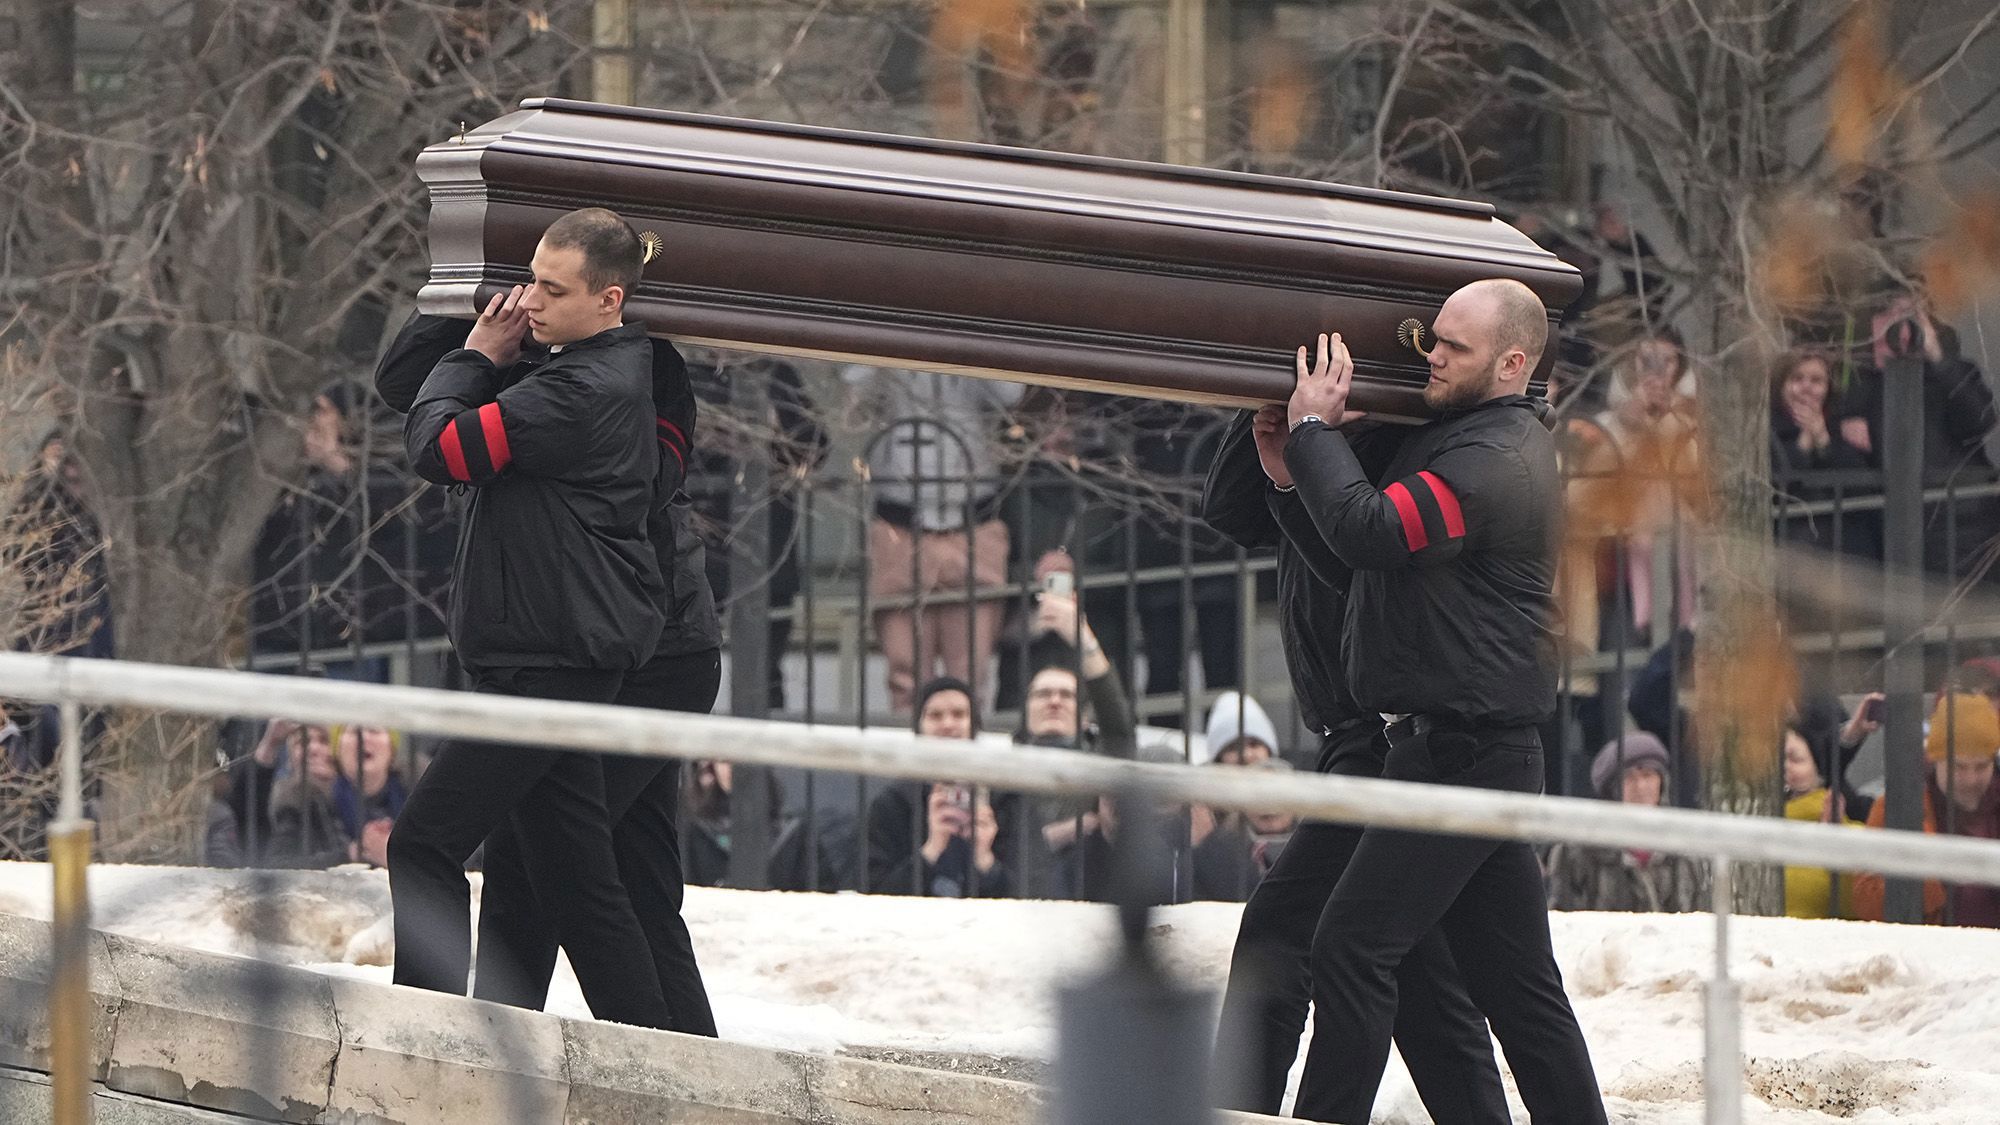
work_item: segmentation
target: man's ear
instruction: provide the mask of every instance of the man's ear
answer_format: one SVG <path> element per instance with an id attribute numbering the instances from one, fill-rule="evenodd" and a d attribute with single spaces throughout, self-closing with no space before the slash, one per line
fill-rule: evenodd
<path id="1" fill-rule="evenodd" d="M 626 294 L 622 286 L 616 285 L 606 286 L 600 295 L 600 309 L 607 314 L 616 313 L 621 313 Z"/>

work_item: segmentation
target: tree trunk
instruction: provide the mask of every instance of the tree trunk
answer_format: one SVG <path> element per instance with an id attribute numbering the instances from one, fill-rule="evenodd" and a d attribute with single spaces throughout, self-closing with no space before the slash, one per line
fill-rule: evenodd
<path id="1" fill-rule="evenodd" d="M 1741 342 L 1702 386 L 1704 446 L 1712 514 L 1702 567 L 1701 619 L 1695 650 L 1693 729 L 1703 769 L 1703 805 L 1710 810 L 1760 816 L 1782 815 L 1777 752 L 1795 683 L 1789 646 L 1777 622 L 1768 455 L 1769 400 L 1764 375 L 1771 350 L 1749 325 L 1732 333 Z M 1734 908 L 1743 914 L 1783 913 L 1782 868 L 1769 865 L 1745 865 L 1736 870 Z"/>
<path id="2" fill-rule="evenodd" d="M 167 332 L 161 344 L 125 357 L 150 371 L 150 394 L 110 392 L 102 372 L 90 377 L 101 393 L 82 414 L 98 424 L 78 433 L 79 452 L 91 470 L 92 498 L 106 537 L 117 655 L 122 659 L 199 667 L 226 667 L 241 641 L 254 545 L 264 516 L 299 465 L 296 431 L 278 415 L 242 409 L 237 373 L 219 345 L 220 334 L 182 328 Z M 216 743 L 214 719 L 120 710 L 107 718 L 93 753 L 94 771 L 102 785 L 100 837 L 107 857 L 126 861 L 193 862 Z"/>

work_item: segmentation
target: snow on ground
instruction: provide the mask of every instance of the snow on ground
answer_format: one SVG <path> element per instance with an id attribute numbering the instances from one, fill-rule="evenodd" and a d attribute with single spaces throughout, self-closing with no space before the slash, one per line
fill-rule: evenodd
<path id="1" fill-rule="evenodd" d="M 812 1051 L 865 1046 L 1042 1057 L 1053 1045 L 1053 986 L 1091 970 L 1111 947 L 1112 920 L 1106 908 L 1070 903 L 949 901 L 689 889 L 687 913 L 725 1038 Z M 1732 930 L 1733 973 L 1742 989 L 1748 1123 L 1915 1122 L 1962 1125 L 1994 1121 L 2000 1100 L 2000 932 L 1744 918 Z M 1703 986 L 1712 958 L 1713 920 L 1705 915 L 1566 914 L 1554 916 L 1555 944 L 1615 1121 L 1661 1125 L 1700 1122 Z M 273 873 L 109 866 L 92 868 L 94 924 L 127 936 L 267 958 L 386 982 L 388 897 L 384 875 L 350 867 L 329 872 Z M 1194 984 L 1220 989 L 1239 908 L 1196 903 L 1160 911 L 1155 929 L 1170 967 Z M 0 911 L 47 918 L 50 875 L 41 865 L 0 863 Z M 1427 1121 L 1399 1063 L 1392 1061 L 1375 1120 L 1386 1125 Z M 588 1014 L 566 966 L 560 969 L 550 1008 L 572 1015 Z"/>

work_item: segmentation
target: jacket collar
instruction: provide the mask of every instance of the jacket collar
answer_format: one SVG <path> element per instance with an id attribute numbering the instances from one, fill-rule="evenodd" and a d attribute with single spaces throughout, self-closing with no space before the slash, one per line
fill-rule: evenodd
<path id="1" fill-rule="evenodd" d="M 585 339 L 548 349 L 551 355 L 566 354 L 576 351 L 609 346 L 637 339 L 645 339 L 647 334 L 642 326 L 637 324 L 624 324 L 617 327 L 608 329 Z"/>
<path id="2" fill-rule="evenodd" d="M 1553 409 L 1545 398 L 1520 394 L 1514 394 L 1496 397 L 1470 406 L 1449 409 L 1441 412 L 1439 418 L 1459 418 L 1487 410 L 1522 409 L 1532 412 L 1538 420 L 1546 421 Z"/>

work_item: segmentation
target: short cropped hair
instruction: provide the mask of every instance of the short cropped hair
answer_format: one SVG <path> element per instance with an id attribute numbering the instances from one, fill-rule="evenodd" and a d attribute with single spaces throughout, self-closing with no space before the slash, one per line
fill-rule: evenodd
<path id="1" fill-rule="evenodd" d="M 640 240 L 625 221 L 612 211 L 601 208 L 585 208 L 568 213 L 556 220 L 545 232 L 543 239 L 551 247 L 580 250 L 584 260 L 582 276 L 585 283 L 594 294 L 616 284 L 628 299 L 640 281 L 645 252 Z"/>
<path id="2" fill-rule="evenodd" d="M 1546 348 L 1548 339 L 1548 323 L 1547 312 L 1540 298 L 1522 282 L 1495 278 L 1472 283 L 1493 299 L 1496 311 L 1496 328 L 1495 343 L 1500 353 L 1519 348 L 1525 355 L 1527 368 L 1531 370 L 1538 364 Z"/>

